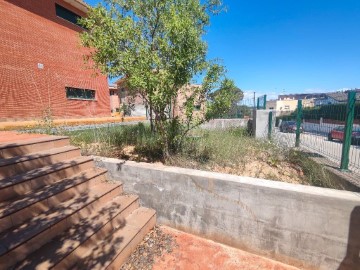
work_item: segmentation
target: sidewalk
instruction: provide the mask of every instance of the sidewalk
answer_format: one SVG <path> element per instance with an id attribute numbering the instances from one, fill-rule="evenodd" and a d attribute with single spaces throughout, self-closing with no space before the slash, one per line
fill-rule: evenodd
<path id="1" fill-rule="evenodd" d="M 161 226 L 162 230 L 176 239 L 176 246 L 171 253 L 165 253 L 159 258 L 157 258 L 153 266 L 153 270 L 183 269 L 206 270 L 220 269 L 233 270 L 241 269 L 244 270 L 253 270 L 257 269 L 268 270 L 293 270 L 300 269 L 295 267 L 241 250 L 220 244 L 210 240 L 198 237 L 194 235 L 182 232 L 166 226 Z"/>
<path id="2" fill-rule="evenodd" d="M 125 122 L 140 121 L 147 120 L 143 115 L 139 117 L 99 117 L 85 118 L 63 119 L 55 119 L 52 123 L 56 126 L 71 126 L 78 125 L 95 124 L 118 123 Z M 20 129 L 37 127 L 41 125 L 41 121 L 16 121 L 12 122 L 0 122 L 0 130 L 13 130 Z"/>

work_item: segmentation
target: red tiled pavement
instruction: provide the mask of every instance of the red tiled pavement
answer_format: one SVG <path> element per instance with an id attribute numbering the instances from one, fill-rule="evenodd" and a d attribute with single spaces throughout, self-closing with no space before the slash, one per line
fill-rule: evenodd
<path id="1" fill-rule="evenodd" d="M 256 255 L 202 238 L 173 229 L 165 226 L 160 226 L 165 233 L 172 235 L 176 241 L 178 246 L 174 248 L 172 253 L 168 254 L 166 253 L 156 260 L 152 270 L 176 270 L 180 269 L 203 270 L 217 269 L 228 270 L 251 270 L 261 270 L 265 269 L 278 270 L 294 270 L 299 268 L 291 266 L 263 257 Z"/>

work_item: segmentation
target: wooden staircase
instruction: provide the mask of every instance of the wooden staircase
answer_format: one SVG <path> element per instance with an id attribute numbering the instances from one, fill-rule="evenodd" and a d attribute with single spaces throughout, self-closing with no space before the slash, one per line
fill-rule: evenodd
<path id="1" fill-rule="evenodd" d="M 106 181 L 106 170 L 95 167 L 92 157 L 82 157 L 78 148 L 69 145 L 69 138 L 56 136 L 45 136 L 27 140 L 4 144 L 0 144 L 0 269 L 118 269 L 156 222 L 155 210 L 140 207 L 138 197 L 134 195 L 123 195 L 122 183 L 110 183 Z"/>

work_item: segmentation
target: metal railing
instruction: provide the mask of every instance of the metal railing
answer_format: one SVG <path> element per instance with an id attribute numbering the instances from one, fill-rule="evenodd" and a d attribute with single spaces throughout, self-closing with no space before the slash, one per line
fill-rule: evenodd
<path id="1" fill-rule="evenodd" d="M 302 147 L 314 153 L 321 154 L 336 163 L 339 169 L 344 170 L 350 170 L 360 174 L 360 101 L 359 94 L 354 91 L 348 91 L 346 100 L 342 102 L 314 107 L 304 107 L 301 100 L 298 101 L 297 109 L 292 113 L 286 116 L 281 116 L 277 118 L 278 132 L 276 139 L 290 146 Z"/>
<path id="2" fill-rule="evenodd" d="M 254 99 L 243 99 L 230 109 L 227 113 L 217 117 L 216 118 L 221 119 L 225 119 L 244 118 L 252 118 L 253 114 L 253 110 L 255 105 L 254 103 Z"/>

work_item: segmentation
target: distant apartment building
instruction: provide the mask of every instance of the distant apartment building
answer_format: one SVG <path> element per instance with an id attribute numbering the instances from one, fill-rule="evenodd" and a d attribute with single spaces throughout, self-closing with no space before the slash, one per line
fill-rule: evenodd
<path id="1" fill-rule="evenodd" d="M 0 121 L 7 121 L 31 119 L 42 117 L 44 111 L 50 111 L 54 118 L 72 118 L 96 116 L 110 116 L 110 104 L 108 84 L 106 76 L 100 75 L 94 76 L 94 70 L 85 68 L 83 56 L 89 51 L 80 44 L 79 34 L 85 30 L 76 23 L 79 17 L 86 16 L 87 7 L 83 1 L 76 0 L 0 0 L 0 88 Z"/>

